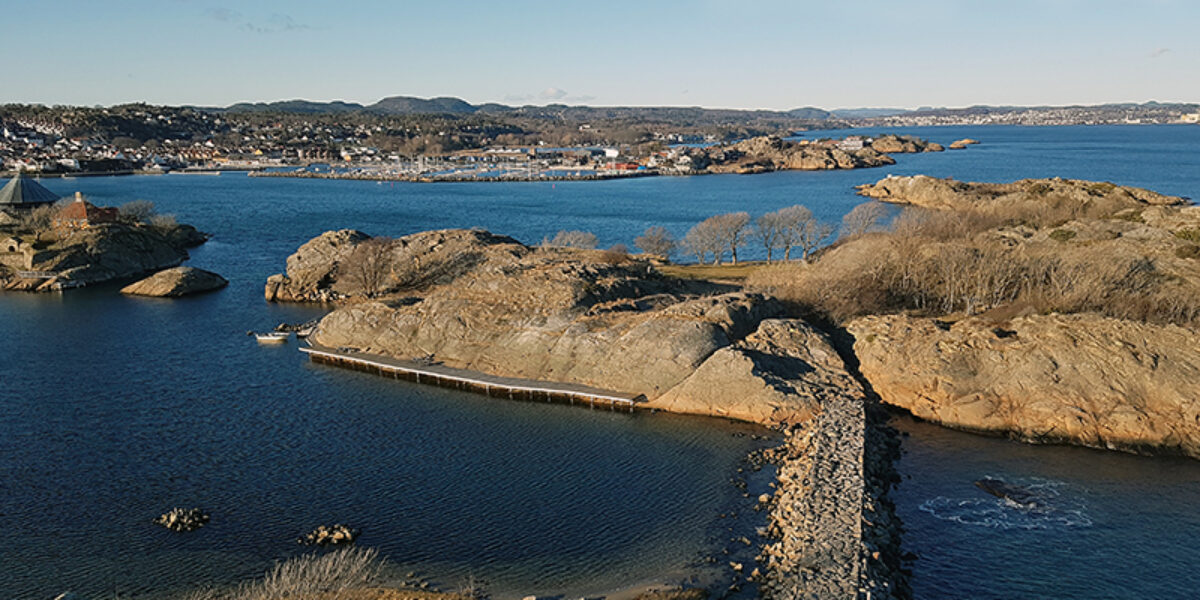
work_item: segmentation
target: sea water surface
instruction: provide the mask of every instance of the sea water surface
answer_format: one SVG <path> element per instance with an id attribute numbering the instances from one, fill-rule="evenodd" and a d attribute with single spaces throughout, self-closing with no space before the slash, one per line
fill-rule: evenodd
<path id="1" fill-rule="evenodd" d="M 299 551 L 294 539 L 315 525 L 341 521 L 363 527 L 362 544 L 376 548 L 404 570 L 418 571 L 451 588 L 472 576 L 501 595 L 603 591 L 687 569 L 724 542 L 722 518 L 745 501 L 728 481 L 752 446 L 752 428 L 712 419 L 617 414 L 538 404 L 505 402 L 308 364 L 294 346 L 259 347 L 244 332 L 321 315 L 318 307 L 266 304 L 262 284 L 301 243 L 326 230 L 346 227 L 392 236 L 443 227 L 484 227 L 533 244 L 563 228 L 593 231 L 604 246 L 631 241 L 648 226 L 663 225 L 678 236 L 712 213 L 746 210 L 754 216 L 799 202 L 833 222 L 859 202 L 852 187 L 896 173 L 999 181 L 1052 176 L 1107 180 L 1200 199 L 1200 126 L 895 128 L 946 144 L 966 136 L 984 142 L 962 151 L 896 156 L 898 164 L 880 169 L 552 183 L 387 183 L 183 175 L 45 180 L 46 187 L 65 195 L 79 190 L 101 205 L 144 199 L 215 236 L 192 254 L 191 265 L 218 271 L 232 282 L 226 290 L 178 301 L 122 297 L 112 285 L 54 295 L 0 294 L 0 532 L 0 597 L 43 598 L 70 589 L 90 597 L 164 595 L 194 586 L 238 582 Z M 906 478 L 896 491 L 898 510 L 910 528 L 904 543 L 920 556 L 912 565 L 918 598 L 1095 597 L 1184 597 L 1198 586 L 1191 540 L 1200 538 L 1200 524 L 1190 510 L 1200 479 L 1200 463 L 1017 444 L 913 424 L 900 468 Z M 1044 519 L 1004 512 L 970 484 L 985 475 L 1012 479 L 1052 494 L 1062 511 Z M 212 512 L 212 524 L 190 535 L 173 534 L 148 523 L 169 507 L 196 505 Z"/>

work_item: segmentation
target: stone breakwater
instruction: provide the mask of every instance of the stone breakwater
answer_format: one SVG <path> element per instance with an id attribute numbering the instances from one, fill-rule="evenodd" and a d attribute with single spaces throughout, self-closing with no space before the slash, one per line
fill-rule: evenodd
<path id="1" fill-rule="evenodd" d="M 862 395 L 835 395 L 823 400 L 816 418 L 791 428 L 774 454 L 779 469 L 776 493 L 772 499 L 767 534 L 773 541 L 765 545 L 759 559 L 766 569 L 761 585 L 762 597 L 784 599 L 860 598 L 908 598 L 907 578 L 899 569 L 899 523 L 886 496 L 894 477 L 895 440 L 886 430 L 874 431 L 875 422 L 866 415 L 881 416 L 877 408 L 867 410 Z"/>

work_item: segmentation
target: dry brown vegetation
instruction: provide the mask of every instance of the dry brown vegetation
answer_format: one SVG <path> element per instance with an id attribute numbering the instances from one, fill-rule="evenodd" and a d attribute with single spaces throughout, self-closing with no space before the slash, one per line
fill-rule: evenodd
<path id="1" fill-rule="evenodd" d="M 280 598 L 308 599 L 334 597 L 340 592 L 367 587 L 376 581 L 384 563 L 375 550 L 349 547 L 322 554 L 306 554 L 278 563 L 259 580 L 248 582 L 229 590 L 202 589 L 187 595 L 184 600 L 272 600 Z"/>
<path id="2" fill-rule="evenodd" d="M 1074 219 L 1116 218 L 1135 221 L 1136 211 L 1114 212 L 1091 206 L 1051 201 L 1040 204 L 1013 205 L 984 211 L 939 211 L 908 208 L 894 221 L 888 233 L 868 234 L 831 250 L 816 264 L 779 265 L 758 270 L 747 279 L 747 286 L 774 293 L 813 314 L 840 322 L 862 315 L 907 311 L 929 315 L 970 315 L 1005 307 L 1011 312 L 1062 313 L 1093 312 L 1133 320 L 1190 325 L 1200 323 L 1200 294 L 1194 285 L 1162 268 L 1155 256 L 1124 245 L 1097 246 L 1086 243 L 1070 243 L 1075 233 L 1058 227 Z M 1039 230 L 1049 230 L 1048 243 L 1021 243 L 1005 236 L 1031 236 Z"/>
<path id="3" fill-rule="evenodd" d="M 644 592 L 635 597 L 634 600 L 706 600 L 709 595 L 708 589 L 700 588 L 672 588 L 674 589 L 654 590 Z"/>

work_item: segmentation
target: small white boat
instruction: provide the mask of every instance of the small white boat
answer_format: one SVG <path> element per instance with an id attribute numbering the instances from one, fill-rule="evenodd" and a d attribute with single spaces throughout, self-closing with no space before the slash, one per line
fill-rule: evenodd
<path id="1" fill-rule="evenodd" d="M 290 336 L 290 332 L 268 332 L 266 333 L 256 333 L 254 334 L 257 341 L 261 343 L 279 343 L 286 342 Z"/>
<path id="2" fill-rule="evenodd" d="M 310 336 L 315 330 L 315 326 L 310 326 L 306 327 L 303 327 L 295 331 L 297 337 L 302 339 Z"/>

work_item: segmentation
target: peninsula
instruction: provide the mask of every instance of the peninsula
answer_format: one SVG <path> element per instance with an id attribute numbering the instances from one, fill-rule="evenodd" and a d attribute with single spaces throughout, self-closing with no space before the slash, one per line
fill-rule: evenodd
<path id="1" fill-rule="evenodd" d="M 787 441 L 775 454 L 781 466 L 774 495 L 759 499 L 770 509 L 770 532 L 762 542 L 760 568 L 737 566 L 734 578 L 753 578 L 769 597 L 847 597 L 864 587 L 880 598 L 907 586 L 898 566 L 898 530 L 886 494 L 890 460 L 869 439 L 867 396 L 825 333 L 789 313 L 784 305 L 773 298 L 704 282 L 680 280 L 662 275 L 647 260 L 596 250 L 526 246 L 513 239 L 477 230 L 430 231 L 390 240 L 344 229 L 323 234 L 303 245 L 287 262 L 287 273 L 269 277 L 265 297 L 275 301 L 336 301 L 343 304 L 320 321 L 310 339 L 322 348 L 341 349 L 347 359 L 366 354 L 430 363 L 497 376 L 580 385 L 644 397 L 637 408 L 738 419 L 779 428 Z"/>
<path id="2" fill-rule="evenodd" d="M 1200 372 L 1197 296 L 1200 212 L 1181 198 L 1105 182 L 1046 179 L 1001 184 L 969 183 L 920 176 L 886 178 L 859 190 L 866 196 L 905 207 L 888 228 L 868 221 L 810 259 L 757 267 L 741 285 L 673 277 L 651 256 L 545 245 L 535 248 L 482 230 L 441 230 L 388 239 L 349 230 L 327 232 L 300 247 L 287 261 L 287 271 L 267 279 L 266 300 L 335 303 L 310 339 L 327 354 L 352 362 L 371 355 L 490 376 L 582 386 L 635 398 L 635 408 L 720 417 L 760 423 L 784 431 L 783 444 L 771 453 L 779 463 L 775 493 L 760 499 L 771 514 L 754 573 L 737 572 L 760 585 L 765 597 L 842 597 L 867 588 L 878 598 L 903 595 L 907 582 L 899 560 L 899 529 L 888 499 L 896 450 L 875 400 L 947 426 L 1042 443 L 1068 443 L 1135 452 L 1200 456 L 1196 372 Z"/>

